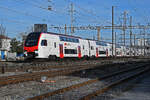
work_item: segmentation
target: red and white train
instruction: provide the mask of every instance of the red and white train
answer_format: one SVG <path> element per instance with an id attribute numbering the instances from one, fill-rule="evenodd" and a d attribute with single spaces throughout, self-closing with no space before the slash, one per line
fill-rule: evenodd
<path id="1" fill-rule="evenodd" d="M 25 51 L 24 53 L 25 57 L 27 57 L 31 56 L 35 58 L 47 58 L 51 59 L 62 58 L 72 57 L 85 58 L 92 57 L 90 58 L 107 57 L 112 56 L 112 44 L 107 42 L 99 41 L 94 40 L 84 39 L 80 37 L 73 36 L 60 34 L 53 33 L 47 32 L 49 33 L 37 32 L 33 32 L 28 35 L 26 41 L 25 40 L 24 51 Z M 123 47 L 118 47 L 120 46 L 116 47 L 116 52 L 117 56 L 123 56 L 127 53 L 123 52 Z M 115 54 L 115 50 L 113 50 L 114 52 Z"/>

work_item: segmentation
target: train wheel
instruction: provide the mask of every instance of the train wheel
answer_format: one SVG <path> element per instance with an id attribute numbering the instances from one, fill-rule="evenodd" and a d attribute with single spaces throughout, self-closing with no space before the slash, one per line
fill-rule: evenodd
<path id="1" fill-rule="evenodd" d="M 92 54 L 91 59 L 96 59 L 96 57 L 97 56 L 93 55 Z"/>
<path id="2" fill-rule="evenodd" d="M 57 57 L 54 55 L 49 55 L 48 59 L 53 61 L 57 60 Z"/>
<path id="3" fill-rule="evenodd" d="M 89 58 L 86 54 L 83 58 L 83 60 L 89 60 Z"/>

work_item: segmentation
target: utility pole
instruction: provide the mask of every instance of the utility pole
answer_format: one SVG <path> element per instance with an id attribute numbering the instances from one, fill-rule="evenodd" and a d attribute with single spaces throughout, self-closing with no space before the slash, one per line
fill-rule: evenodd
<path id="1" fill-rule="evenodd" d="M 114 6 L 112 6 L 112 56 L 114 56 Z"/>
<path id="2" fill-rule="evenodd" d="M 70 13 L 71 21 L 71 36 L 74 32 L 73 23 L 74 22 L 73 13 L 74 15 L 74 10 L 73 3 L 71 3 Z"/>
<path id="3" fill-rule="evenodd" d="M 123 44 L 125 49 L 126 43 L 126 37 L 125 39 L 126 35 L 126 18 L 127 20 L 126 16 L 127 12 L 125 11 L 124 10 L 123 21 L 123 37 L 124 43 Z"/>
<path id="4" fill-rule="evenodd" d="M 145 51 L 145 27 L 144 30 L 144 57 L 146 52 Z"/>
<path id="5" fill-rule="evenodd" d="M 134 33 L 134 56 L 137 56 L 135 55 L 136 53 L 136 44 L 135 46 L 136 42 L 136 35 Z"/>
<path id="6" fill-rule="evenodd" d="M 115 56 L 117 56 L 116 53 L 116 48 L 117 40 L 116 31 L 115 34 Z"/>
<path id="7" fill-rule="evenodd" d="M 53 6 L 49 5 L 48 6 L 48 10 L 52 11 L 52 7 Z M 48 3 L 50 4 L 51 2 L 51 0 L 48 0 Z"/>
<path id="8" fill-rule="evenodd" d="M 132 16 L 130 16 L 130 55 L 131 57 L 131 53 L 132 49 L 131 51 L 132 47 Z"/>
<path id="9" fill-rule="evenodd" d="M 142 39 L 141 37 L 139 41 L 140 41 L 140 43 L 141 55 L 141 57 L 143 53 L 142 50 L 143 52 L 142 45 L 143 47 L 142 43 L 143 45 L 142 40 Z M 140 34 L 142 38 L 142 32 L 142 31 L 140 31 Z"/>
<path id="10" fill-rule="evenodd" d="M 98 27 L 97 30 L 97 40 L 100 41 L 100 27 Z"/>
<path id="11" fill-rule="evenodd" d="M 67 27 L 65 23 L 65 35 L 67 35 Z"/>

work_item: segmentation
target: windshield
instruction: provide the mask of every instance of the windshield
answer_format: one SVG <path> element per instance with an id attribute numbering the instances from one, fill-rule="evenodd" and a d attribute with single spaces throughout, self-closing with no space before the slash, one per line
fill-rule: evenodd
<path id="1" fill-rule="evenodd" d="M 27 37 L 26 41 L 25 42 L 25 46 L 29 47 L 33 46 L 37 46 L 38 45 L 39 35 L 40 37 L 40 32 L 33 32 L 35 33 L 30 33 Z"/>

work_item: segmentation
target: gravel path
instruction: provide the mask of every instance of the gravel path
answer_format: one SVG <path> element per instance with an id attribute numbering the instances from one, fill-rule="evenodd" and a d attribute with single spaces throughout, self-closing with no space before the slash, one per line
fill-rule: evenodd
<path id="1" fill-rule="evenodd" d="M 31 97 L 41 94 L 45 93 L 59 89 L 70 86 L 76 84 L 81 83 L 90 79 L 84 78 L 84 79 L 82 78 L 70 76 L 59 76 L 51 78 L 47 79 L 50 80 L 54 81 L 55 82 L 51 82 L 45 83 L 33 81 L 20 83 L 19 84 L 9 85 L 2 87 L 1 86 L 0 93 L 0 100 L 24 100 L 30 97 Z"/>

